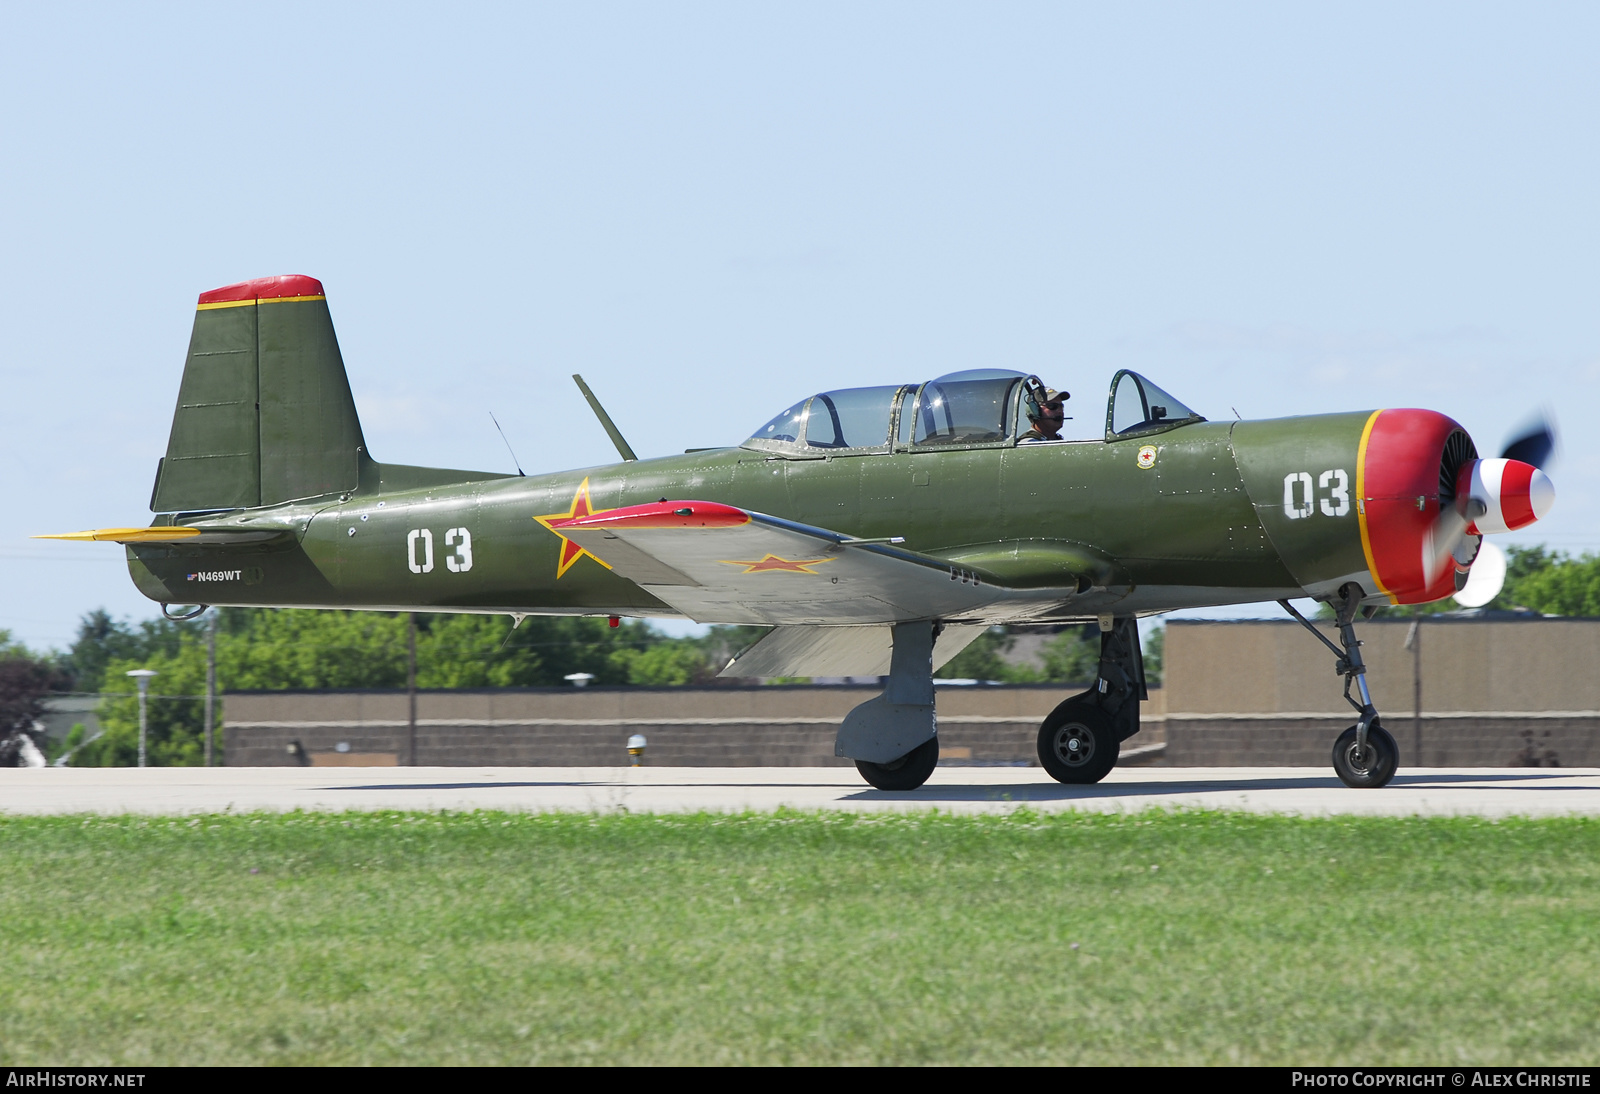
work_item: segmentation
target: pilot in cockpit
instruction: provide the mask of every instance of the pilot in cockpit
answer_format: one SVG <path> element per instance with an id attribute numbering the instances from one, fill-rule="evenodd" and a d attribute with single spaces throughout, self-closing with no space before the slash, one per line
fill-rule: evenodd
<path id="1" fill-rule="evenodd" d="M 1061 430 L 1065 419 L 1064 404 L 1070 397 L 1070 393 L 1044 387 L 1032 379 L 1024 390 L 1024 404 L 1031 427 L 1018 438 L 1018 444 L 1045 441 L 1062 441 Z"/>

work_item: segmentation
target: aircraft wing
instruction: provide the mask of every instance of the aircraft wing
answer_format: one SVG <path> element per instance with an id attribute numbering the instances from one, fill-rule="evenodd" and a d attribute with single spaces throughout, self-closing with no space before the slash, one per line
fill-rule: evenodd
<path id="1" fill-rule="evenodd" d="M 719 503 L 696 501 L 666 501 L 545 522 L 552 531 L 572 541 L 696 622 L 786 625 L 868 625 L 931 619 L 947 621 L 1021 619 L 1054 610 L 1074 595 L 1074 588 L 1015 590 L 983 580 L 972 571 L 880 541 L 868 541 Z"/>

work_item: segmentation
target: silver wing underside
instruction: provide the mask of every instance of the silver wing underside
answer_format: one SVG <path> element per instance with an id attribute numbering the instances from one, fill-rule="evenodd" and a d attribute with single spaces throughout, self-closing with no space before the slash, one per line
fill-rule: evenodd
<path id="1" fill-rule="evenodd" d="M 1077 595 L 1074 587 L 1021 590 L 988 583 L 958 566 L 881 543 L 863 543 L 834 532 L 713 503 L 679 501 L 615 510 L 550 524 L 552 531 L 573 541 L 692 620 L 703 623 L 831 626 L 883 625 L 919 620 L 992 624 L 1057 613 Z"/>
<path id="2" fill-rule="evenodd" d="M 807 677 L 884 676 L 890 672 L 892 645 L 892 627 L 885 625 L 860 626 L 779 626 L 731 661 L 718 675 L 722 677 L 803 676 Z M 988 629 L 984 624 L 944 626 L 935 639 L 932 654 L 932 672 L 941 668 Z"/>

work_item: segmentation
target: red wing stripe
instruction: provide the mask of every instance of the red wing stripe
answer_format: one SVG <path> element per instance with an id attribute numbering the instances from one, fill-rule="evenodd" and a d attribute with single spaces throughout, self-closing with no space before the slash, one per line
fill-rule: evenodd
<path id="1" fill-rule="evenodd" d="M 745 511 L 725 504 L 696 501 L 668 501 L 608 510 L 600 513 L 550 521 L 548 526 L 553 529 L 593 528 L 619 530 L 676 528 L 727 528 L 748 524 L 751 518 Z"/>

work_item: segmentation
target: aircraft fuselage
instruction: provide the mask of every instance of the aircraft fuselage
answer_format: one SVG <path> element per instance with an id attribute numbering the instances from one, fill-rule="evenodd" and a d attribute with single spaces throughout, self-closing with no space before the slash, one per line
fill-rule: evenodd
<path id="1" fill-rule="evenodd" d="M 451 478 L 451 474 L 364 462 L 360 486 L 346 495 L 215 515 L 199 525 L 248 529 L 248 521 L 282 530 L 255 544 L 129 544 L 129 566 L 141 592 L 169 603 L 647 616 L 677 613 L 539 521 L 670 499 L 715 501 L 863 538 L 904 537 L 903 547 L 1012 587 L 1074 586 L 1080 591 L 1038 622 L 1296 597 L 1368 569 L 1355 495 L 1367 412 L 1258 422 L 1200 422 L 1130 439 L 929 449 L 795 457 L 731 448 L 542 475 L 411 485 L 415 477 Z"/>

